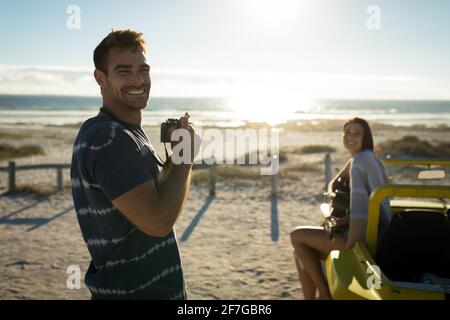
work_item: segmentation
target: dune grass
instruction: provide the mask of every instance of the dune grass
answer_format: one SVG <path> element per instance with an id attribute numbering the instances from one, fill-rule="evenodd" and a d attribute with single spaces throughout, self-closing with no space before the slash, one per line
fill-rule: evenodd
<path id="1" fill-rule="evenodd" d="M 254 164 L 261 164 L 260 158 L 261 152 L 253 151 L 255 152 L 247 152 L 244 156 L 239 158 L 241 161 L 244 160 L 244 164 L 248 165 L 250 162 L 251 157 L 255 157 L 257 161 L 257 163 L 251 163 Z M 280 163 L 283 163 L 289 160 L 288 159 L 287 153 L 284 149 L 280 149 L 278 153 L 278 158 Z M 266 152 L 262 155 L 266 158 L 271 156 L 271 154 Z M 237 162 L 237 159 L 235 159 L 235 162 Z"/>
<path id="2" fill-rule="evenodd" d="M 325 153 L 329 152 L 331 153 L 336 152 L 336 148 L 333 147 L 328 145 L 309 145 L 298 148 L 296 148 L 288 150 L 285 152 L 296 154 L 308 154 L 321 153 Z"/>
<path id="3" fill-rule="evenodd" d="M 217 177 L 216 182 L 225 181 L 255 180 L 270 180 L 271 176 L 259 174 L 262 166 L 255 166 L 251 167 L 243 165 L 225 165 L 217 165 L 216 169 Z M 291 164 L 281 165 L 277 176 L 282 179 L 297 179 L 306 173 L 319 173 L 322 169 L 322 162 L 315 162 L 313 163 L 309 163 Z M 199 169 L 193 171 L 191 182 L 194 184 L 209 183 L 209 169 Z"/>
<path id="4" fill-rule="evenodd" d="M 265 176 L 260 175 L 259 167 L 250 167 L 242 165 L 217 165 L 216 170 L 217 178 L 216 182 L 222 181 L 245 180 L 255 180 Z M 194 170 L 190 181 L 194 184 L 205 183 L 209 183 L 209 169 L 202 169 L 198 170 Z"/>
<path id="5" fill-rule="evenodd" d="M 281 168 L 280 172 L 282 173 L 293 172 L 318 172 L 322 170 L 322 166 L 323 166 L 322 162 L 318 162 L 310 163 L 312 162 L 308 162 L 306 163 L 300 163 L 287 165 Z"/>
<path id="6" fill-rule="evenodd" d="M 0 161 L 5 160 L 11 159 L 31 156 L 36 155 L 43 155 L 45 154 L 45 150 L 41 147 L 37 145 L 25 145 L 17 148 L 8 144 L 0 144 Z"/>
<path id="7" fill-rule="evenodd" d="M 426 140 L 422 140 L 415 136 L 408 135 L 401 138 L 397 140 L 388 140 L 384 142 L 379 144 L 377 147 L 382 155 L 385 156 L 389 155 L 393 157 L 428 157 L 432 158 L 439 157 L 450 157 L 450 142 L 442 142 L 436 141 L 432 143 Z"/>
<path id="8" fill-rule="evenodd" d="M 15 139 L 19 140 L 32 138 L 32 135 L 23 133 L 12 133 L 8 132 L 0 131 L 0 139 Z"/>

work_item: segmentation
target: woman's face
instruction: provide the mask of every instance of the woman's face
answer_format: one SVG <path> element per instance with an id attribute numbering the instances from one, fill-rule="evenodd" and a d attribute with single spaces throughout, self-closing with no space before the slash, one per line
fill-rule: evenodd
<path id="1" fill-rule="evenodd" d="M 343 132 L 343 143 L 345 148 L 353 155 L 357 154 L 360 150 L 361 151 L 363 139 L 364 129 L 360 124 L 354 122 L 346 125 Z"/>

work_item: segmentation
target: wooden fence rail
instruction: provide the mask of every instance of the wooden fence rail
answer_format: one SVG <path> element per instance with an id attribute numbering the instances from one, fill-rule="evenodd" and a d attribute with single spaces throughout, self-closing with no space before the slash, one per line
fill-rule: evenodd
<path id="1" fill-rule="evenodd" d="M 13 192 L 16 188 L 16 176 L 18 171 L 39 170 L 56 170 L 56 180 L 57 190 L 59 191 L 63 190 L 63 170 L 70 169 L 70 164 L 47 164 L 29 165 L 17 166 L 14 161 L 10 161 L 7 167 L 0 167 L 0 172 L 8 172 L 8 192 Z M 209 196 L 216 196 L 217 169 L 217 165 L 214 163 L 211 165 L 206 166 L 202 165 L 197 167 L 209 168 Z M 326 153 L 324 158 L 325 172 L 324 177 L 325 191 L 328 183 L 331 179 L 331 157 L 329 153 Z M 272 196 L 277 196 L 278 174 L 273 174 L 271 181 L 271 192 Z"/>
<path id="2" fill-rule="evenodd" d="M 46 164 L 30 165 L 16 166 L 15 161 L 10 161 L 7 167 L 0 167 L 0 172 L 8 172 L 8 191 L 11 192 L 16 189 L 16 172 L 20 171 L 37 170 L 48 170 L 55 169 L 57 174 L 56 179 L 57 190 L 59 191 L 63 190 L 63 169 L 70 169 L 70 164 Z"/>

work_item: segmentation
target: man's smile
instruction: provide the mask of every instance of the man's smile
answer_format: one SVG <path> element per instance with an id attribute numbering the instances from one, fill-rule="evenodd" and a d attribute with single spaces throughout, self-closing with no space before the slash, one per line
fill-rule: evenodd
<path id="1" fill-rule="evenodd" d="M 131 88 L 133 89 L 126 89 L 125 92 L 128 95 L 135 97 L 143 97 L 147 95 L 148 91 L 148 89 L 140 88 L 142 89 Z"/>

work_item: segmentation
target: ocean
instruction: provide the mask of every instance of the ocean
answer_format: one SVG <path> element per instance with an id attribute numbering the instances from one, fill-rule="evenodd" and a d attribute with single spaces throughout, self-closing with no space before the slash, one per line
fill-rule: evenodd
<path id="1" fill-rule="evenodd" d="M 388 124 L 405 126 L 420 125 L 431 127 L 446 125 L 450 127 L 450 101 L 350 100 L 316 100 L 298 104 L 296 108 L 283 111 L 283 104 L 274 102 L 269 105 L 265 105 L 263 110 L 257 105 L 248 100 L 245 105 L 234 106 L 229 100 L 220 98 L 172 98 L 150 97 L 149 104 L 143 113 L 143 125 L 158 125 L 168 117 L 179 117 L 187 111 L 195 121 L 201 121 L 202 125 L 225 127 L 233 127 L 243 125 L 248 122 L 259 122 L 263 121 L 274 124 L 290 121 L 346 119 L 353 116 L 360 116 L 369 120 Z M 101 97 L 38 96 L 14 95 L 0 95 L 0 123 L 21 123 L 63 125 L 80 123 L 96 114 L 101 104 Z"/>

